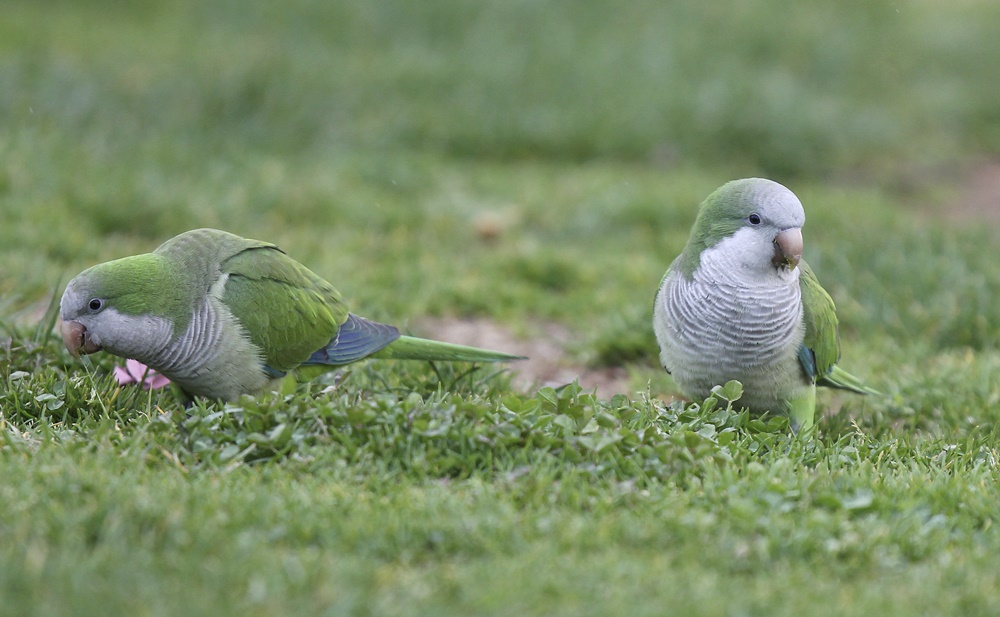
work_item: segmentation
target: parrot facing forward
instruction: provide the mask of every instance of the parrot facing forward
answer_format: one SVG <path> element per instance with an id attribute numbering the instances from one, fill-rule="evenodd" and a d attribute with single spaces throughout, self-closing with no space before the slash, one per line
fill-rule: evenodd
<path id="1" fill-rule="evenodd" d="M 480 362 L 514 361 L 520 356 L 401 335 L 396 327 L 361 318 L 349 312 L 337 289 L 273 245 L 213 229 L 197 229 L 171 238 L 151 253 L 122 258 L 90 267 L 69 282 L 60 302 L 61 332 L 68 350 L 75 355 L 103 351 L 142 362 L 172 380 L 187 395 L 230 401 L 274 387 L 290 370 L 311 365 L 341 366 L 367 357 L 382 358 Z"/>
<path id="2" fill-rule="evenodd" d="M 840 347 L 835 305 L 802 257 L 805 215 L 799 199 L 787 188 L 770 180 L 754 178 L 729 182 L 710 195 L 701 205 L 686 247 L 667 270 L 655 298 L 653 324 L 660 350 L 660 360 L 685 395 L 694 398 L 707 398 L 713 386 L 738 379 L 745 389 L 739 404 L 757 412 L 767 411 L 789 415 L 793 431 L 805 430 L 814 424 L 816 384 L 864 394 L 878 394 L 838 366 Z"/>

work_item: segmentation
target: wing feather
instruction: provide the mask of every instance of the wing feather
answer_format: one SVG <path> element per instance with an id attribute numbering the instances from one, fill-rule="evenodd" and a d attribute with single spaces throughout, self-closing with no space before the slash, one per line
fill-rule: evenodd
<path id="1" fill-rule="evenodd" d="M 348 310 L 339 293 L 332 285 L 272 245 L 250 247 L 225 260 L 220 268 L 226 277 L 222 300 L 247 331 L 252 341 L 263 350 L 267 366 L 276 371 L 286 372 L 307 361 L 314 352 L 324 347 L 335 337 L 339 327 L 347 319 Z"/>
<path id="2" fill-rule="evenodd" d="M 840 357 L 840 346 L 838 322 L 835 305 L 831 297 L 821 285 L 808 264 L 803 260 L 799 265 L 801 272 L 799 277 L 803 307 L 803 316 L 805 328 L 803 347 L 800 351 L 800 358 L 804 371 L 815 381 L 820 381 L 830 374 Z"/>

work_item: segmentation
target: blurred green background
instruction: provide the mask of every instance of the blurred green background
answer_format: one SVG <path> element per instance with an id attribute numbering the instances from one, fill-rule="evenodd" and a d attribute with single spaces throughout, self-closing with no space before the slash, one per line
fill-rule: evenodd
<path id="1" fill-rule="evenodd" d="M 999 6 L 992 2 L 959 2 L 854 0 L 819 5 L 781 2 L 523 1 L 496 3 L 457 0 L 232 2 L 26 1 L 7 0 L 0 23 L 0 264 L 0 295 L 17 305 L 49 294 L 56 281 L 97 260 L 150 248 L 175 233 L 205 224 L 280 242 L 349 294 L 393 313 L 561 313 L 494 285 L 494 268 L 510 287 L 585 287 L 593 297 L 647 255 L 662 272 L 706 192 L 732 177 L 761 173 L 801 191 L 812 184 L 889 192 L 883 199 L 914 205 L 937 204 L 934 188 L 960 185 L 968 165 L 1000 151 Z M 366 287 L 378 283 L 406 296 L 405 307 Z M 503 231 L 500 242 L 482 246 L 481 224 Z M 629 282 L 651 288 L 657 283 L 643 270 Z M 465 266 L 446 256 L 457 250 L 468 259 Z M 633 252 L 621 261 L 602 253 Z"/>

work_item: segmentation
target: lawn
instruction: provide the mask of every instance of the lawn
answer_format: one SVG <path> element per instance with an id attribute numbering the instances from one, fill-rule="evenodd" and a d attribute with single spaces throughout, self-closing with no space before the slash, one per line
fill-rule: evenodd
<path id="1" fill-rule="evenodd" d="M 827 6 L 758 0 L 744 3 L 387 1 L 7 1 L 0 23 L 0 516 L 0 615 L 928 615 L 993 615 L 1000 611 L 1000 494 L 996 489 L 1000 411 L 1000 231 L 1000 84 L 991 68 L 1000 65 L 1000 4 L 852 0 Z M 371 361 L 299 386 L 293 395 L 185 408 L 173 391 L 117 387 L 110 375 L 118 359 L 102 354 L 74 360 L 54 331 L 49 302 L 75 273 L 97 262 L 150 250 L 174 234 L 204 225 L 274 242 L 339 288 L 355 312 L 410 331 L 534 356 L 507 371 L 464 365 Z M 707 401 L 675 402 L 676 386 L 659 367 L 650 322 L 654 289 L 687 238 L 699 201 L 729 178 L 768 176 L 789 186 L 805 204 L 805 256 L 839 307 L 844 367 L 885 393 L 877 398 L 821 391 L 819 430 L 809 440 L 791 436 L 785 420 L 742 413 L 734 383 Z"/>

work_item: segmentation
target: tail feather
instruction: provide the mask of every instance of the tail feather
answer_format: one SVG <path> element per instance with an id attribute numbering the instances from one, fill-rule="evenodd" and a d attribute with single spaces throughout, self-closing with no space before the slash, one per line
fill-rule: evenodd
<path id="1" fill-rule="evenodd" d="M 524 359 L 525 357 L 473 347 L 408 336 L 403 335 L 390 344 L 371 355 L 372 358 L 438 361 L 493 362 L 501 362 Z"/>
<path id="2" fill-rule="evenodd" d="M 882 393 L 865 385 L 861 379 L 842 369 L 838 366 L 834 365 L 829 373 L 818 381 L 818 385 L 850 391 L 862 395 L 880 395 Z"/>
<path id="3" fill-rule="evenodd" d="M 339 366 L 365 358 L 481 362 L 500 362 L 520 359 L 524 357 L 472 347 L 407 336 L 401 336 L 397 328 L 350 314 L 329 344 L 314 353 L 302 364 Z"/>

